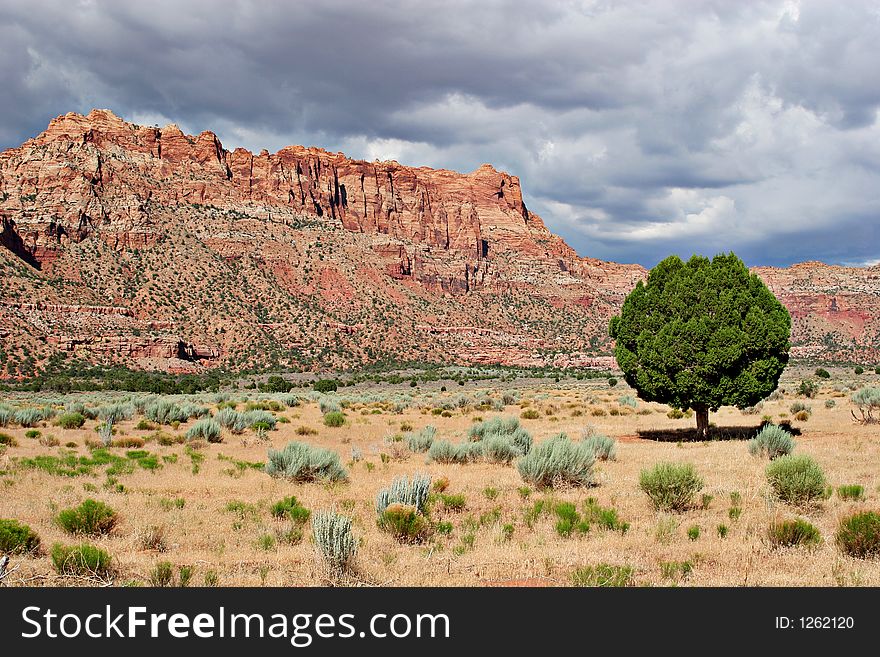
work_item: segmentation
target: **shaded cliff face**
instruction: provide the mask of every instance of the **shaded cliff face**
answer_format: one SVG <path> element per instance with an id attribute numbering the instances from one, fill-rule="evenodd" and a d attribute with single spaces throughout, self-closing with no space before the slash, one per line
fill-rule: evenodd
<path id="1" fill-rule="evenodd" d="M 384 359 L 517 364 L 608 365 L 607 320 L 645 271 L 641 267 L 582 259 L 524 206 L 519 180 L 486 164 L 470 174 L 403 166 L 395 162 L 362 162 L 314 148 L 288 147 L 274 154 L 225 150 L 213 132 L 189 137 L 173 125 L 162 128 L 131 125 L 105 109 L 84 116 L 71 113 L 53 120 L 42 135 L 0 155 L 0 376 L 15 375 L 53 355 L 174 370 L 261 364 L 301 367 L 355 366 Z M 796 337 L 810 350 L 870 349 L 877 332 L 876 276 L 840 298 L 833 285 L 822 287 L 823 301 L 813 301 L 810 271 L 825 271 L 817 264 L 801 275 L 788 275 L 789 270 L 761 270 L 795 315 Z M 820 306 L 834 296 L 837 304 L 867 313 L 860 325 L 848 315 L 821 315 Z M 841 345 L 815 331 L 827 328 L 845 342 Z"/>

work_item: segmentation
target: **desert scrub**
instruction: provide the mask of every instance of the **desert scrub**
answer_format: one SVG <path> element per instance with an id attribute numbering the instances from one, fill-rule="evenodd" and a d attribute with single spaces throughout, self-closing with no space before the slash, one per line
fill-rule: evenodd
<path id="1" fill-rule="evenodd" d="M 477 460 L 482 457 L 483 451 L 483 446 L 482 441 L 454 444 L 447 440 L 434 441 L 428 451 L 428 456 L 431 461 L 435 461 L 446 464 L 457 463 L 465 463 Z"/>
<path id="2" fill-rule="evenodd" d="M 41 541 L 38 535 L 28 526 L 13 519 L 0 519 L 0 553 L 5 554 L 35 553 L 39 550 Z"/>
<path id="3" fill-rule="evenodd" d="M 780 521 L 772 523 L 768 530 L 768 539 L 772 547 L 812 547 L 821 543 L 821 533 L 814 525 L 802 519 Z"/>
<path id="4" fill-rule="evenodd" d="M 783 502 L 796 505 L 809 503 L 823 497 L 825 491 L 826 481 L 820 466 L 809 455 L 783 455 L 770 463 L 766 470 L 766 476 L 771 489 L 775 496 Z"/>
<path id="5" fill-rule="evenodd" d="M 692 464 L 685 463 L 661 463 L 649 470 L 642 470 L 639 479 L 639 488 L 647 494 L 656 510 L 665 511 L 681 512 L 692 506 L 694 496 L 703 486 L 703 480 L 696 472 Z"/>
<path id="6" fill-rule="evenodd" d="M 85 417 L 80 413 L 76 412 L 74 413 L 67 413 L 63 414 L 56 419 L 56 424 L 64 429 L 77 429 L 82 427 L 85 422 Z"/>
<path id="7" fill-rule="evenodd" d="M 584 437 L 583 442 L 586 448 L 590 449 L 594 453 L 596 460 L 608 461 L 616 459 L 616 441 L 612 438 L 599 434 L 595 434 Z"/>
<path id="8" fill-rule="evenodd" d="M 44 414 L 42 409 L 34 408 L 25 408 L 14 411 L 12 417 L 12 421 L 24 428 L 32 427 L 41 421 L 45 419 Z"/>
<path id="9" fill-rule="evenodd" d="M 841 551 L 850 556 L 858 558 L 870 558 L 880 556 L 880 514 L 872 511 L 866 511 L 851 515 L 841 520 L 836 535 L 836 542 Z"/>
<path id="10" fill-rule="evenodd" d="M 755 437 L 749 441 L 748 446 L 749 453 L 753 456 L 767 456 L 772 460 L 778 457 L 789 454 L 794 450 L 795 443 L 790 433 L 777 425 L 769 424 L 763 427 Z"/>
<path id="11" fill-rule="evenodd" d="M 357 543 L 352 532 L 352 522 L 350 518 L 332 511 L 319 511 L 312 517 L 312 529 L 315 545 L 319 555 L 334 574 L 341 574 L 352 567 L 357 551 Z"/>
<path id="12" fill-rule="evenodd" d="M 420 474 L 414 474 L 411 480 L 405 476 L 395 478 L 390 486 L 381 490 L 378 494 L 376 504 L 377 513 L 382 514 L 390 504 L 400 504 L 414 507 L 418 511 L 424 514 L 427 510 L 427 505 L 430 491 L 431 479 L 428 475 Z"/>
<path id="13" fill-rule="evenodd" d="M 436 428 L 429 424 L 417 433 L 409 432 L 404 435 L 404 439 L 410 451 L 417 453 L 423 453 L 428 451 L 432 445 L 434 441 L 436 433 Z"/>
<path id="14" fill-rule="evenodd" d="M 56 517 L 57 524 L 68 533 L 98 536 L 107 534 L 114 528 L 118 521 L 118 516 L 112 508 L 102 502 L 89 498 L 78 506 L 63 510 Z"/>
<path id="15" fill-rule="evenodd" d="M 58 573 L 64 575 L 72 575 L 90 577 L 105 577 L 111 573 L 111 558 L 107 552 L 95 546 L 86 543 L 76 546 L 65 546 L 56 542 L 51 549 L 51 558 L 53 565 Z"/>
<path id="16" fill-rule="evenodd" d="M 399 543 L 416 543 L 421 542 L 430 534 L 430 524 L 427 519 L 415 506 L 399 503 L 393 503 L 386 506 L 379 514 L 377 521 L 379 528 L 390 533 Z"/>
<path id="17" fill-rule="evenodd" d="M 324 415 L 323 420 L 325 426 L 336 428 L 343 426 L 346 418 L 345 414 L 340 411 L 330 411 Z"/>
<path id="18" fill-rule="evenodd" d="M 842 485 L 837 488 L 838 497 L 843 500 L 860 500 L 864 498 L 864 487 L 860 485 Z"/>
<path id="19" fill-rule="evenodd" d="M 572 576 L 572 585 L 582 587 L 621 587 L 632 586 L 634 582 L 632 566 L 624 566 L 601 563 L 594 566 L 588 566 L 575 570 Z"/>
<path id="20" fill-rule="evenodd" d="M 592 469 L 595 462 L 595 454 L 585 443 L 573 443 L 563 432 L 535 446 L 530 452 L 517 461 L 517 467 L 522 479 L 538 488 L 549 488 L 568 485 L 575 486 L 589 486 L 592 482 Z"/>
<path id="21" fill-rule="evenodd" d="M 273 504 L 270 510 L 273 517 L 280 519 L 288 519 L 299 525 L 303 525 L 309 519 L 311 514 L 309 510 L 300 503 L 295 496 L 289 496 Z"/>
<path id="22" fill-rule="evenodd" d="M 217 443 L 222 442 L 221 429 L 219 422 L 212 418 L 202 418 L 195 423 L 186 433 L 186 440 L 203 439 L 210 443 Z"/>
<path id="23" fill-rule="evenodd" d="M 292 441 L 281 450 L 268 450 L 268 461 L 264 470 L 270 475 L 276 477 L 282 477 L 293 481 L 308 482 L 320 479 L 330 481 L 347 481 L 348 473 L 342 465 L 338 454 L 334 451 L 319 447 L 315 447 L 298 441 Z"/>
<path id="24" fill-rule="evenodd" d="M 225 407 L 218 411 L 214 418 L 222 428 L 225 428 L 234 434 L 242 434 L 248 426 L 248 419 L 244 413 L 241 413 L 229 407 Z"/>

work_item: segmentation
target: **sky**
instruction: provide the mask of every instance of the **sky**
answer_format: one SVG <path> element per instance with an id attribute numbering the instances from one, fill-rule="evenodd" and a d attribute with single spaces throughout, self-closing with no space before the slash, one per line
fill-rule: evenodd
<path id="1" fill-rule="evenodd" d="M 784 265 L 809 260 L 856 266 L 880 262 L 880 7 L 877 2 L 738 1 L 654 0 L 649 2 L 454 0 L 186 1 L 0 0 L 0 148 L 14 147 L 40 132 L 55 115 L 106 107 L 136 124 L 178 124 L 185 132 L 215 131 L 226 148 L 275 151 L 288 144 L 318 146 L 363 160 L 392 159 L 408 165 L 471 171 L 486 162 L 520 177 L 526 205 L 584 256 L 652 266 L 669 254 L 735 252 L 750 265 Z"/>

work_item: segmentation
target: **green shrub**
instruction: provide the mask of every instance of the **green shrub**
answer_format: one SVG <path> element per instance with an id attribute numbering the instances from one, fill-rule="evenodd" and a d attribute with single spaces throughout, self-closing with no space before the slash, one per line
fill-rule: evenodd
<path id="1" fill-rule="evenodd" d="M 276 518 L 286 518 L 299 525 L 304 524 L 310 517 L 311 513 L 299 502 L 295 496 L 289 496 L 273 504 L 271 508 L 271 515 Z"/>
<path id="2" fill-rule="evenodd" d="M 39 439 L 42 434 L 39 430 L 35 429 L 30 429 L 24 433 L 26 438 L 31 439 Z"/>
<path id="3" fill-rule="evenodd" d="M 222 442 L 221 427 L 219 423 L 212 418 L 204 418 L 199 420 L 186 432 L 186 440 L 203 439 L 210 443 L 218 443 Z"/>
<path id="4" fill-rule="evenodd" d="M 431 478 L 423 474 L 415 474 L 410 481 L 406 476 L 395 478 L 390 487 L 382 489 L 378 494 L 376 505 L 377 513 L 382 514 L 387 507 L 393 504 L 399 504 L 414 507 L 419 513 L 425 513 L 430 492 Z"/>
<path id="5" fill-rule="evenodd" d="M 56 516 L 56 521 L 60 527 L 70 534 L 101 535 L 109 533 L 117 523 L 118 517 L 115 511 L 110 507 L 102 502 L 89 498 L 78 506 L 63 510 Z"/>
<path id="6" fill-rule="evenodd" d="M 8 434 L 0 432 L 0 445 L 4 445 L 12 447 L 17 446 L 17 442 L 14 437 Z"/>
<path id="7" fill-rule="evenodd" d="M 801 380 L 798 389 L 798 394 L 806 397 L 811 398 L 815 397 L 818 392 L 818 385 L 811 380 Z"/>
<path id="8" fill-rule="evenodd" d="M 332 411 L 325 414 L 323 420 L 324 424 L 329 427 L 341 427 L 345 423 L 346 415 L 340 411 Z"/>
<path id="9" fill-rule="evenodd" d="M 626 406 L 635 409 L 638 405 L 636 398 L 631 395 L 624 395 L 618 398 L 618 403 L 622 406 Z"/>
<path id="10" fill-rule="evenodd" d="M 532 448 L 530 452 L 517 461 L 517 468 L 523 480 L 539 488 L 570 485 L 579 486 L 589 486 L 592 481 L 592 469 L 595 462 L 595 454 L 589 446 L 583 443 L 573 443 L 563 432 Z"/>
<path id="11" fill-rule="evenodd" d="M 439 498 L 445 509 L 455 512 L 460 512 L 466 507 L 466 497 L 462 494 L 444 494 L 440 493 Z"/>
<path id="12" fill-rule="evenodd" d="M 430 525 L 426 518 L 415 506 L 398 503 L 392 503 L 383 509 L 379 514 L 377 523 L 380 528 L 392 534 L 397 541 L 404 543 L 417 543 L 423 541 L 429 533 Z"/>
<path id="13" fill-rule="evenodd" d="M 795 442 L 789 432 L 777 425 L 769 424 L 763 427 L 755 437 L 749 441 L 748 446 L 749 453 L 755 456 L 759 456 L 763 455 L 768 456 L 771 460 L 784 455 L 790 454 L 793 450 L 795 446 Z"/>
<path id="14" fill-rule="evenodd" d="M 772 523 L 767 531 L 770 544 L 775 547 L 789 547 L 796 546 L 809 547 L 817 545 L 821 542 L 821 533 L 815 526 L 802 519 L 780 521 Z"/>
<path id="15" fill-rule="evenodd" d="M 858 558 L 867 558 L 880 556 L 880 514 L 872 511 L 867 511 L 854 514 L 841 520 L 836 535 L 836 542 L 841 551 L 850 556 Z"/>
<path id="16" fill-rule="evenodd" d="M 174 585 L 174 576 L 173 563 L 166 561 L 157 563 L 150 573 L 148 578 L 151 586 L 156 587 L 169 587 Z"/>
<path id="17" fill-rule="evenodd" d="M 63 414 L 57 418 L 56 423 L 59 426 L 64 429 L 77 429 L 82 427 L 85 422 L 85 418 L 82 414 L 77 412 L 78 413 L 67 413 Z"/>
<path id="18" fill-rule="evenodd" d="M 350 568 L 357 552 L 357 542 L 352 533 L 352 522 L 350 518 L 331 511 L 319 511 L 312 517 L 312 529 L 316 548 L 319 554 L 334 573 L 342 573 Z"/>
<path id="19" fill-rule="evenodd" d="M 669 561 L 660 563 L 661 575 L 664 579 L 673 580 L 679 580 L 688 576 L 693 571 L 693 563 L 690 561 Z"/>
<path id="20" fill-rule="evenodd" d="M 294 481 L 307 482 L 319 479 L 331 481 L 344 481 L 348 480 L 348 474 L 342 465 L 336 452 L 320 447 L 314 447 L 302 442 L 292 441 L 282 450 L 268 450 L 268 461 L 264 469 L 270 476 L 281 477 Z"/>
<path id="21" fill-rule="evenodd" d="M 117 424 L 132 417 L 135 411 L 134 405 L 129 404 L 112 404 L 99 409 L 98 417 L 104 422 L 108 422 L 111 424 Z"/>
<path id="22" fill-rule="evenodd" d="M 30 553 L 34 553 L 39 550 L 41 541 L 38 535 L 28 526 L 13 519 L 0 519 L 0 553 L 5 554 Z"/>
<path id="23" fill-rule="evenodd" d="M 588 498 L 584 504 L 584 519 L 588 522 L 596 525 L 605 530 L 614 531 L 618 531 L 623 534 L 627 532 L 630 526 L 628 522 L 623 522 L 618 516 L 617 512 L 614 508 L 608 507 L 601 507 L 595 498 Z"/>
<path id="24" fill-rule="evenodd" d="M 583 442 L 586 448 L 591 450 L 597 460 L 607 461 L 608 460 L 615 460 L 616 456 L 616 441 L 612 438 L 602 435 L 596 434 L 585 438 Z"/>
<path id="25" fill-rule="evenodd" d="M 811 502 L 823 496 L 826 483 L 824 475 L 817 462 L 807 455 L 784 455 L 771 462 L 766 469 L 766 475 L 770 486 L 774 494 L 784 502 L 792 504 L 803 504 Z"/>
<path id="26" fill-rule="evenodd" d="M 688 528 L 687 533 L 688 538 L 692 541 L 696 541 L 699 537 L 701 533 L 701 528 L 697 525 L 693 525 Z"/>
<path id="27" fill-rule="evenodd" d="M 428 451 L 432 445 L 434 441 L 436 433 L 436 427 L 429 425 L 417 433 L 410 432 L 405 434 L 404 438 L 410 451 L 417 453 L 423 453 Z"/>
<path id="28" fill-rule="evenodd" d="M 111 558 L 107 552 L 95 546 L 88 544 L 83 544 L 76 546 L 65 546 L 57 542 L 51 549 L 51 559 L 57 572 L 64 575 L 103 577 L 111 573 Z"/>
<path id="29" fill-rule="evenodd" d="M 574 586 L 589 587 L 621 587 L 632 586 L 634 582 L 632 566 L 623 566 L 601 563 L 594 566 L 588 566 L 576 570 L 572 575 L 572 582 Z"/>
<path id="30" fill-rule="evenodd" d="M 811 407 L 808 405 L 800 401 L 796 401 L 790 406 L 789 410 L 792 415 L 796 415 L 799 413 L 804 412 L 811 413 Z"/>
<path id="31" fill-rule="evenodd" d="M 338 381 L 334 379 L 321 379 L 314 382 L 313 389 L 317 392 L 321 393 L 336 392 L 338 388 Z"/>
<path id="32" fill-rule="evenodd" d="M 482 457 L 484 448 L 483 441 L 469 442 L 454 444 L 446 440 L 440 440 L 434 442 L 428 450 L 428 456 L 430 460 L 446 464 L 455 463 L 467 463 L 477 460 Z"/>
<path id="33" fill-rule="evenodd" d="M 860 375 L 864 373 L 864 371 L 863 367 L 859 366 L 857 366 L 854 368 L 854 372 L 856 375 Z"/>
<path id="34" fill-rule="evenodd" d="M 693 505 L 693 496 L 703 487 L 703 481 L 698 475 L 691 464 L 681 463 L 660 463 L 650 470 L 641 470 L 639 481 L 639 488 L 649 496 L 656 510 L 682 512 Z"/>
<path id="35" fill-rule="evenodd" d="M 836 406 L 836 401 L 833 399 L 829 399 L 824 402 L 825 409 L 829 409 L 837 407 Z"/>
<path id="36" fill-rule="evenodd" d="M 860 485 L 842 485 L 837 488 L 837 493 L 840 498 L 844 500 L 861 500 L 864 496 L 864 487 Z"/>
<path id="37" fill-rule="evenodd" d="M 618 384 L 618 380 L 616 378 L 612 377 L 610 378 L 609 378 L 607 382 L 609 387 L 614 387 Z"/>
<path id="38" fill-rule="evenodd" d="M 540 417 L 540 413 L 535 408 L 524 409 L 520 415 L 521 418 L 526 419 L 537 419 Z"/>
<path id="39" fill-rule="evenodd" d="M 815 376 L 824 379 L 829 379 L 831 375 L 826 369 L 820 367 L 815 370 Z"/>
<path id="40" fill-rule="evenodd" d="M 0 403 L 0 427 L 5 427 L 13 420 L 14 412 L 12 408 L 7 405 Z"/>

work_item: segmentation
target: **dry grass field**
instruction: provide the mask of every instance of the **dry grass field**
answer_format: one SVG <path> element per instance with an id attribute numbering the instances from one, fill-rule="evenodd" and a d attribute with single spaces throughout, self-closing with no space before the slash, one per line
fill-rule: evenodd
<path id="1" fill-rule="evenodd" d="M 159 562 L 192 567 L 190 585 L 257 586 L 361 585 L 472 586 L 503 585 L 569 586 L 577 569 L 602 563 L 632 567 L 631 585 L 680 586 L 880 586 L 880 562 L 843 556 L 833 540 L 841 517 L 858 510 L 880 510 L 880 437 L 877 426 L 854 424 L 848 384 L 878 386 L 878 376 L 834 369 L 813 400 L 796 396 L 797 383 L 813 371 L 788 370 L 780 386 L 787 392 L 751 415 L 727 407 L 710 418 L 718 427 L 757 426 L 763 416 L 791 420 L 790 406 L 799 400 L 812 408 L 807 420 L 792 420 L 799 431 L 795 452 L 814 456 L 832 487 L 855 483 L 864 486 L 864 500 L 842 500 L 836 492 L 810 508 L 795 508 L 772 499 L 765 475 L 768 460 L 750 456 L 745 440 L 686 442 L 645 440 L 638 432 L 692 427 L 694 419 L 667 417 L 668 406 L 639 402 L 634 409 L 618 400 L 635 393 L 622 384 L 610 389 L 605 380 L 505 383 L 520 399 L 501 410 L 457 409 L 443 414 L 431 413 L 432 403 L 457 395 L 501 397 L 501 388 L 475 383 L 441 393 L 438 386 L 341 389 L 337 397 L 413 395 L 410 405 L 398 414 L 389 403 L 363 401 L 345 407 L 346 423 L 339 428 L 326 427 L 317 403 L 301 392 L 301 405 L 274 412 L 283 421 L 262 440 L 250 429 L 238 436 L 224 430 L 222 443 L 159 444 L 155 429 L 136 429 L 142 414 L 117 424 L 116 440 L 141 437 L 154 461 L 127 457 L 133 447 L 112 447 L 107 451 L 130 463 L 107 475 L 108 465 L 95 465 L 78 477 L 53 474 L 26 459 L 70 453 L 88 457 L 99 419 L 88 420 L 81 429 L 63 429 L 50 420 L 37 424 L 38 438 L 13 422 L 0 429 L 16 443 L 0 449 L 0 518 L 14 519 L 31 527 L 41 538 L 42 550 L 34 555 L 13 555 L 5 585 L 70 586 L 100 582 L 56 573 L 49 555 L 53 543 L 75 544 L 87 540 L 109 552 L 113 561 L 112 585 L 147 585 Z M 593 487 L 543 491 L 525 485 L 515 465 L 432 463 L 389 437 L 433 424 L 439 438 L 462 441 L 475 420 L 520 414 L 534 408 L 539 418 L 519 420 L 537 443 L 561 431 L 578 440 L 585 428 L 617 439 L 616 460 L 596 462 Z M 401 544 L 377 526 L 376 495 L 396 477 L 420 472 L 449 482 L 445 494 L 463 494 L 466 506 L 457 512 L 432 503 L 431 521 L 452 524 L 419 544 Z M 354 571 L 343 579 L 330 579 L 316 554 L 308 523 L 299 541 L 289 538 L 290 521 L 272 518 L 270 505 L 292 494 L 309 510 L 333 509 L 352 517 L 359 546 Z M 351 478 L 345 483 L 292 483 L 262 472 L 269 447 L 280 448 L 295 439 L 337 451 Z M 692 463 L 705 482 L 693 508 L 674 514 L 656 512 L 639 486 L 639 472 L 663 461 Z M 552 508 L 557 501 L 573 501 L 579 507 L 590 496 L 630 525 L 626 533 L 593 527 L 583 535 L 559 536 Z M 64 533 L 55 520 L 59 510 L 79 504 L 88 497 L 103 501 L 117 511 L 120 520 L 109 535 L 85 539 Z M 820 529 L 823 541 L 815 548 L 774 548 L 766 534 L 773 519 L 803 517 Z M 61 395 L 58 404 L 76 400 L 99 404 L 132 395 Z M 0 401 L 14 407 L 37 402 L 36 395 L 14 394 Z M 183 436 L 194 420 L 175 427 L 158 427 L 167 436 Z M 543 499 L 549 512 L 530 519 L 527 512 Z M 249 391 L 237 391 L 228 394 L 242 408 Z M 217 412 L 212 394 L 193 398 Z"/>

